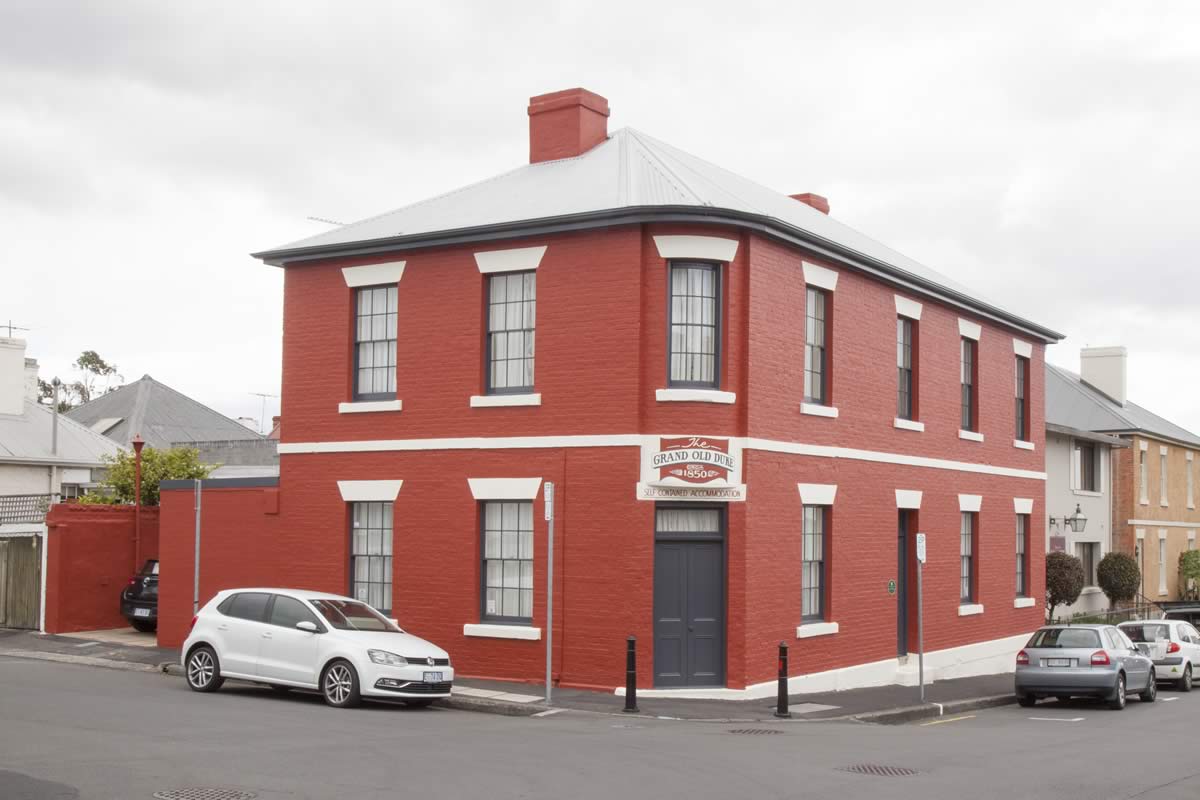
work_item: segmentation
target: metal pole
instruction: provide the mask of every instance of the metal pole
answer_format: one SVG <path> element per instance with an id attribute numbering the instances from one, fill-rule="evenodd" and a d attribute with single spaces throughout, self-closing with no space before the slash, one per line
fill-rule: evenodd
<path id="1" fill-rule="evenodd" d="M 641 710 L 637 707 L 636 688 L 637 681 L 636 674 L 636 636 L 630 635 L 627 639 L 626 687 L 624 713 L 637 713 Z"/>
<path id="2" fill-rule="evenodd" d="M 59 413 L 59 392 L 61 381 L 56 377 L 53 381 L 53 392 L 51 450 L 51 455 L 57 456 L 58 429 Z"/>
<path id="3" fill-rule="evenodd" d="M 791 716 L 788 706 L 788 644 L 784 641 L 780 641 L 778 651 L 778 673 L 777 696 L 777 706 L 774 716 L 778 718 L 790 718 Z"/>
<path id="4" fill-rule="evenodd" d="M 546 481 L 544 489 L 545 517 L 548 524 L 547 573 L 547 625 L 546 648 L 545 683 L 545 704 L 550 705 L 552 701 L 552 644 L 553 632 L 554 550 L 554 484 Z"/>
<path id="5" fill-rule="evenodd" d="M 195 519 L 194 552 L 193 599 L 193 613 L 197 615 L 199 608 L 199 587 L 200 565 L 201 521 L 201 506 L 202 482 L 199 478 L 194 483 L 194 501 Z"/>
<path id="6" fill-rule="evenodd" d="M 917 568 L 917 592 L 918 614 L 918 658 L 920 693 L 920 702 L 925 703 L 925 686 L 923 664 L 923 604 L 922 585 L 923 563 L 918 559 Z"/>

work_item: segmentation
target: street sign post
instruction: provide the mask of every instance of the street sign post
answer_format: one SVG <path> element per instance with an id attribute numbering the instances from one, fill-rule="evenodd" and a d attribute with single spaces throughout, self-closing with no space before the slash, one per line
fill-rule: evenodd
<path id="1" fill-rule="evenodd" d="M 922 533 L 916 533 L 917 577 L 918 655 L 920 695 L 920 702 L 925 703 L 925 689 L 923 665 L 923 597 L 922 574 L 927 555 L 926 544 L 926 534 Z"/>
<path id="2" fill-rule="evenodd" d="M 548 529 L 547 566 L 547 614 L 546 637 L 545 690 L 545 705 L 551 705 L 552 687 L 551 683 L 552 663 L 553 603 L 554 539 L 554 483 L 547 481 L 544 485 L 544 514 Z"/>

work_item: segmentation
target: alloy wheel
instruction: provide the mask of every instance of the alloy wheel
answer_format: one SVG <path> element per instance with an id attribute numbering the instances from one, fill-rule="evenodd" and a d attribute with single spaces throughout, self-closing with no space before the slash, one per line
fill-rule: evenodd
<path id="1" fill-rule="evenodd" d="M 334 705 L 343 705 L 350 696 L 353 684 L 353 678 L 348 667 L 344 664 L 336 664 L 327 671 L 324 686 L 324 690 L 327 697 Z"/>
<path id="2" fill-rule="evenodd" d="M 200 689 L 206 688 L 212 681 L 215 671 L 215 666 L 211 654 L 206 650 L 199 650 L 189 659 L 187 676 L 190 684 L 194 687 Z"/>

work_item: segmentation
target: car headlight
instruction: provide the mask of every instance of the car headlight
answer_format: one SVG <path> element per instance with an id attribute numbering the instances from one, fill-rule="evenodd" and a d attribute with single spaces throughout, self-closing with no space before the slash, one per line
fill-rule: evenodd
<path id="1" fill-rule="evenodd" d="M 409 665 L 405 658 L 390 652 L 372 649 L 368 651 L 368 655 L 372 662 L 377 664 L 401 667 Z"/>

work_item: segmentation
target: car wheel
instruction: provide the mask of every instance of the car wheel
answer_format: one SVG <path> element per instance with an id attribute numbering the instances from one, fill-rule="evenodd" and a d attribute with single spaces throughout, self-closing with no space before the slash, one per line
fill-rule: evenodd
<path id="1" fill-rule="evenodd" d="M 1182 692 L 1190 692 L 1192 687 L 1192 668 L 1190 664 L 1185 667 L 1183 677 L 1178 681 L 1177 686 L 1178 690 Z"/>
<path id="2" fill-rule="evenodd" d="M 424 699 L 404 700 L 404 705 L 410 708 L 425 708 L 430 706 L 434 701 L 431 699 Z"/>
<path id="3" fill-rule="evenodd" d="M 186 665 L 186 678 L 189 688 L 198 692 L 213 692 L 220 688 L 224 681 L 220 674 L 220 664 L 216 653 L 211 647 L 204 645 L 194 649 L 189 656 Z"/>
<path id="4" fill-rule="evenodd" d="M 1037 699 L 1035 696 L 1026 694 L 1027 695 L 1017 695 L 1017 701 L 1020 706 L 1026 708 L 1036 706 Z"/>
<path id="5" fill-rule="evenodd" d="M 138 631 L 144 633 L 154 632 L 156 630 L 157 626 L 155 622 L 150 622 L 139 620 L 132 620 L 131 623 L 133 628 Z"/>
<path id="6" fill-rule="evenodd" d="M 347 661 L 338 659 L 327 666 L 323 674 L 321 683 L 323 696 L 329 705 L 340 708 L 352 708 L 358 706 L 361 700 L 358 677 L 354 667 Z"/>
<path id="7" fill-rule="evenodd" d="M 1153 668 L 1150 673 L 1148 685 L 1144 691 L 1139 694 L 1139 698 L 1142 702 L 1151 703 L 1155 702 L 1157 694 L 1157 678 Z"/>
<path id="8" fill-rule="evenodd" d="M 1124 673 L 1118 675 L 1117 682 L 1113 694 L 1108 702 L 1109 708 L 1113 710 L 1123 710 L 1126 705 L 1126 679 Z"/>

